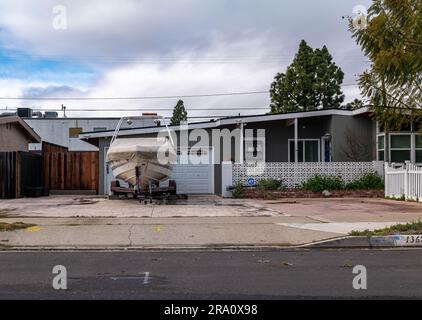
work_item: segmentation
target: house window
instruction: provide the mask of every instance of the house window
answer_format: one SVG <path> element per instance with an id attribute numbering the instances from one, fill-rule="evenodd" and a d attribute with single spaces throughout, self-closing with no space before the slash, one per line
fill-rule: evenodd
<path id="1" fill-rule="evenodd" d="M 320 162 L 320 139 L 298 139 L 298 162 Z M 293 139 L 289 139 L 289 162 L 295 162 L 295 142 Z"/>
<path id="2" fill-rule="evenodd" d="M 69 138 L 78 138 L 80 133 L 82 133 L 83 129 L 78 127 L 74 128 L 69 128 Z"/>
<path id="3" fill-rule="evenodd" d="M 415 162 L 418 163 L 422 163 L 422 135 L 417 135 L 417 134 L 413 137 L 415 137 Z"/>
<path id="4" fill-rule="evenodd" d="M 402 163 L 406 161 L 410 161 L 411 159 L 411 134 L 391 134 L 390 137 L 390 161 L 393 162 Z"/>
<path id="5" fill-rule="evenodd" d="M 255 138 L 250 138 L 246 137 L 245 140 L 245 149 L 244 151 L 245 155 L 245 159 L 247 162 L 256 161 L 261 162 L 265 162 L 265 139 Z"/>
<path id="6" fill-rule="evenodd" d="M 377 143 L 378 153 L 378 161 L 385 161 L 385 135 L 378 135 L 377 137 L 378 141 Z"/>

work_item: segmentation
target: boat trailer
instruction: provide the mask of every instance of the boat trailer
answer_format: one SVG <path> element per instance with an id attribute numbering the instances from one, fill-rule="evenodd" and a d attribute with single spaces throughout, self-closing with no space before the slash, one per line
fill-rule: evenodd
<path id="1" fill-rule="evenodd" d="M 120 181 L 114 179 L 111 183 L 110 189 L 113 197 L 118 197 L 123 196 L 126 198 L 134 198 L 138 199 L 141 204 L 153 203 L 153 201 L 160 201 L 177 200 L 177 192 L 176 181 L 172 180 L 169 181 L 169 185 L 165 187 L 160 187 L 155 185 L 151 185 L 145 190 L 141 190 L 130 186 L 128 187 L 123 187 L 120 185 Z"/>

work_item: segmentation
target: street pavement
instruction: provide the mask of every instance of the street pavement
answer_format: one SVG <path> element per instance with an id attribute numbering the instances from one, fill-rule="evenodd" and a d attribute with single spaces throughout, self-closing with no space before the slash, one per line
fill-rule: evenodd
<path id="1" fill-rule="evenodd" d="M 422 251 L 418 249 L 410 250 L 340 250 L 228 251 L 155 252 L 141 251 L 111 252 L 0 252 L 0 299 L 242 299 L 359 299 L 422 298 Z M 353 288 L 353 268 L 357 265 L 364 265 L 367 271 L 367 290 L 357 290 Z M 51 272 L 56 265 L 65 266 L 67 271 L 67 290 L 54 290 L 52 284 L 55 275 Z"/>

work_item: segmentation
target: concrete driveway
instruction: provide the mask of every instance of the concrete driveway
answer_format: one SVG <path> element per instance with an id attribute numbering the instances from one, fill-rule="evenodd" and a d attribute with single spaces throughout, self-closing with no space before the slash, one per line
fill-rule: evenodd
<path id="1" fill-rule="evenodd" d="M 8 200 L 0 200 L 0 217 L 54 217 L 58 218 L 71 217 L 114 217 L 118 218 L 125 217 L 150 218 L 181 217 L 229 217 L 280 216 L 279 212 L 268 207 L 264 204 L 246 201 L 234 201 L 230 199 L 225 199 L 215 196 L 191 196 L 186 200 L 179 200 L 171 202 L 167 204 L 150 204 L 144 205 L 133 199 L 119 200 L 110 200 L 103 197 L 59 196 L 51 196 L 43 198 L 27 198 Z"/>
<path id="2" fill-rule="evenodd" d="M 273 201 L 222 199 L 214 196 L 191 196 L 188 201 L 181 201 L 165 205 L 143 205 L 134 200 L 110 200 L 98 197 L 60 196 L 53 196 L 47 198 L 7 200 L 0 201 L 0 222 L 12 223 L 18 221 L 38 225 L 35 229 L 0 232 L 0 248 L 11 249 L 33 248 L 42 249 L 67 249 L 176 248 L 200 248 L 288 246 L 300 245 L 342 236 L 353 230 L 378 229 L 397 223 L 422 219 L 422 204 L 401 202 L 381 199 L 288 199 Z"/>

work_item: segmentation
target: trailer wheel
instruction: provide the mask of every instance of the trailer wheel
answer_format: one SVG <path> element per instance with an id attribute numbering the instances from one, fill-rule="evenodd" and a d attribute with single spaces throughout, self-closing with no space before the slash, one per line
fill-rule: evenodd
<path id="1" fill-rule="evenodd" d="M 177 191 L 177 185 L 175 180 L 169 180 L 169 191 L 171 195 L 176 195 Z"/>

